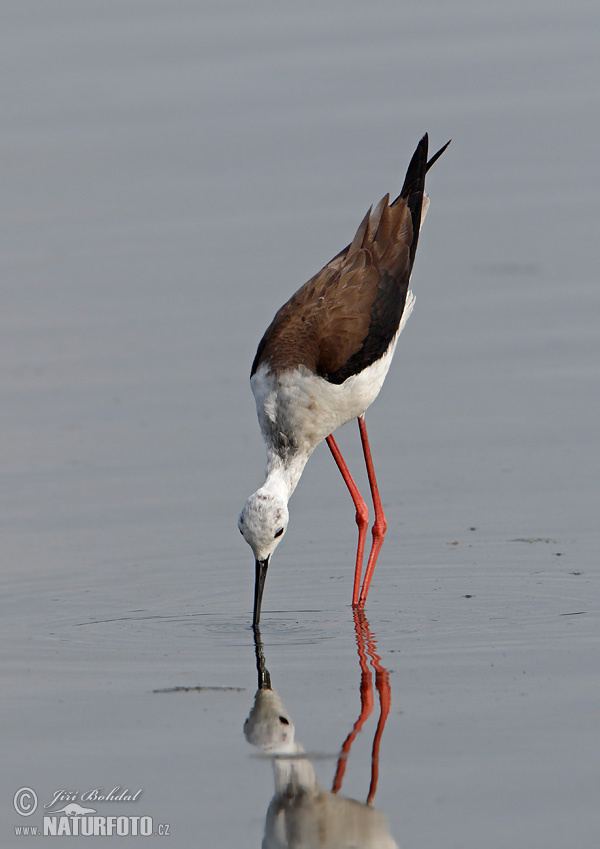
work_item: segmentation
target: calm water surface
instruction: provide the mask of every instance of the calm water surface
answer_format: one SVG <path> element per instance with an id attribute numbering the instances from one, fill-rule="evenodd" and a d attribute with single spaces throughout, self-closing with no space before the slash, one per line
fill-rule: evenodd
<path id="1" fill-rule="evenodd" d="M 0 650 L 2 661 L 1 846 L 23 846 L 14 827 L 42 825 L 43 808 L 62 790 L 100 816 L 148 816 L 171 827 L 169 837 L 149 837 L 143 845 L 185 847 L 273 846 L 285 814 L 309 847 L 325 823 L 341 845 L 507 849 L 598 849 L 599 457 L 598 210 L 598 7 L 588 2 L 419 4 L 184 4 L 57 1 L 50 5 L 2 2 L 1 319 L 2 523 Z M 317 449 L 291 502 L 290 528 L 271 565 L 259 647 L 250 628 L 254 563 L 234 524 L 241 505 L 262 480 L 264 456 L 247 379 L 256 344 L 279 305 L 348 241 L 369 205 L 398 188 L 411 152 L 426 129 L 434 148 L 454 138 L 427 185 L 432 199 L 412 281 L 418 299 L 381 396 L 367 416 L 389 528 L 362 621 L 349 608 L 356 531 L 350 501 L 326 448 Z M 364 486 L 357 429 L 351 424 L 340 433 L 341 448 Z M 39 809 L 23 818 L 12 804 L 20 788 L 35 790 Z M 139 795 L 136 802 L 88 801 L 117 787 Z M 257 693 L 257 658 L 273 689 Z"/>

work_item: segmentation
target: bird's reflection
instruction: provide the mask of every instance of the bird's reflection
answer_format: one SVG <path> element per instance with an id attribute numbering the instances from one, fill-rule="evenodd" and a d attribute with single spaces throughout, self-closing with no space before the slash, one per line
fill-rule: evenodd
<path id="1" fill-rule="evenodd" d="M 262 849 L 379 849 L 397 849 L 397 845 L 389 832 L 385 815 L 373 807 L 378 777 L 379 748 L 391 701 L 388 671 L 383 668 L 367 619 L 362 611 L 354 611 L 355 629 L 361 673 L 360 692 L 361 713 L 341 747 L 331 793 L 323 789 L 318 784 L 312 764 L 301 744 L 295 740 L 295 726 L 278 693 L 273 687 L 266 665 L 259 627 L 254 630 L 258 685 L 253 707 L 244 725 L 245 739 L 272 757 L 275 791 L 267 812 Z M 352 743 L 374 708 L 374 695 L 371 668 L 375 671 L 375 687 L 379 695 L 380 714 L 372 749 L 370 789 L 365 803 L 339 795 Z"/>

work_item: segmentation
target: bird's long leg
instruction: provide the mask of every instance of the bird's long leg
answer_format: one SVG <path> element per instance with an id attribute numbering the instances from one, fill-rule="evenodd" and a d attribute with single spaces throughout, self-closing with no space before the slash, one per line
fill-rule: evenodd
<path id="1" fill-rule="evenodd" d="M 375 640 L 370 631 L 368 622 L 363 611 L 356 611 L 356 615 L 363 616 L 365 620 L 364 625 L 366 633 L 367 651 L 371 660 L 371 664 L 375 671 L 375 683 L 380 703 L 380 714 L 373 742 L 372 751 L 371 779 L 367 801 L 367 805 L 372 805 L 377 787 L 379 772 L 379 755 L 381 739 L 391 706 L 391 692 L 388 670 L 382 666 L 380 657 L 377 653 Z"/>
<path id="2" fill-rule="evenodd" d="M 369 482 L 373 500 L 375 515 L 375 519 L 372 530 L 373 541 L 358 602 L 358 608 L 364 607 L 375 566 L 385 535 L 387 524 L 382 506 L 374 469 L 364 416 L 364 414 L 358 417 L 358 422 Z"/>
<path id="3" fill-rule="evenodd" d="M 361 671 L 360 692 L 360 701 L 361 705 L 360 714 L 343 744 L 339 755 L 332 789 L 332 793 L 337 793 L 341 788 L 349 754 L 354 740 L 373 711 L 374 704 L 373 683 L 367 660 L 366 645 L 368 638 L 368 622 L 367 626 L 367 633 L 365 633 L 366 618 L 363 611 L 359 611 L 355 608 L 353 612 L 358 653 Z"/>
<path id="4" fill-rule="evenodd" d="M 368 525 L 368 508 L 357 487 L 343 458 L 339 448 L 332 434 L 325 439 L 352 497 L 356 510 L 355 516 L 359 534 L 355 571 L 353 593 L 353 607 L 359 604 L 360 583 Z"/>

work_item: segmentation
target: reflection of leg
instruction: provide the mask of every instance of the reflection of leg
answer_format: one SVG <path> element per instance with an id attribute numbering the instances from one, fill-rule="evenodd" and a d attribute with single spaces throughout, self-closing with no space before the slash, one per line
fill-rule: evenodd
<path id="1" fill-rule="evenodd" d="M 381 664 L 381 660 L 376 651 L 376 645 L 365 619 L 365 625 L 367 633 L 367 649 L 372 665 L 375 670 L 375 684 L 379 695 L 380 705 L 380 714 L 373 742 L 372 755 L 371 781 L 366 804 L 372 805 L 377 787 L 379 772 L 379 754 L 381 739 L 391 705 L 391 691 L 388 672 Z"/>
<path id="2" fill-rule="evenodd" d="M 365 650 L 364 614 L 355 610 L 354 615 L 357 644 L 361 673 L 360 693 L 361 703 L 361 712 L 352 729 L 342 746 L 338 761 L 332 789 L 332 793 L 337 793 L 341 788 L 348 758 L 352 744 L 357 735 L 372 712 L 374 703 L 372 680 Z"/>
<path id="3" fill-rule="evenodd" d="M 344 460 L 333 435 L 330 435 L 325 439 L 352 497 L 356 510 L 355 518 L 358 526 L 359 535 L 355 571 L 353 594 L 353 606 L 357 605 L 359 601 L 360 583 L 368 523 L 368 508 L 357 487 Z"/>
<path id="4" fill-rule="evenodd" d="M 375 520 L 372 530 L 373 540 L 358 604 L 360 608 L 364 607 L 375 566 L 385 536 L 387 525 L 381 502 L 374 469 L 364 416 L 358 416 L 358 421 L 364 455 L 373 501 L 375 513 Z"/>

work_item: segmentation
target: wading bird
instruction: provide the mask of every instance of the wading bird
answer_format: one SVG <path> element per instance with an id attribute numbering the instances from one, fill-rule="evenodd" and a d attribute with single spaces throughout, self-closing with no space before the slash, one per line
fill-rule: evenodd
<path id="1" fill-rule="evenodd" d="M 388 193 L 363 219 L 350 245 L 339 253 L 280 308 L 260 342 L 251 368 L 251 386 L 256 402 L 258 418 L 267 453 L 267 473 L 265 483 L 249 497 L 239 517 L 238 527 L 255 556 L 254 626 L 259 623 L 264 585 L 271 556 L 287 529 L 289 514 L 287 505 L 309 457 L 320 442 L 326 440 L 354 502 L 359 533 L 352 604 L 356 608 L 363 608 L 387 526 L 378 490 L 364 418 L 365 411 L 376 398 L 387 374 L 399 336 L 412 310 L 415 298 L 408 288 L 420 230 L 430 201 L 424 191 L 426 173 L 447 147 L 449 142 L 428 160 L 428 134 L 423 135 L 411 160 L 400 195 L 390 205 Z M 361 589 L 361 577 L 369 512 L 331 433 L 352 419 L 357 417 L 374 508 L 373 541 Z"/>

